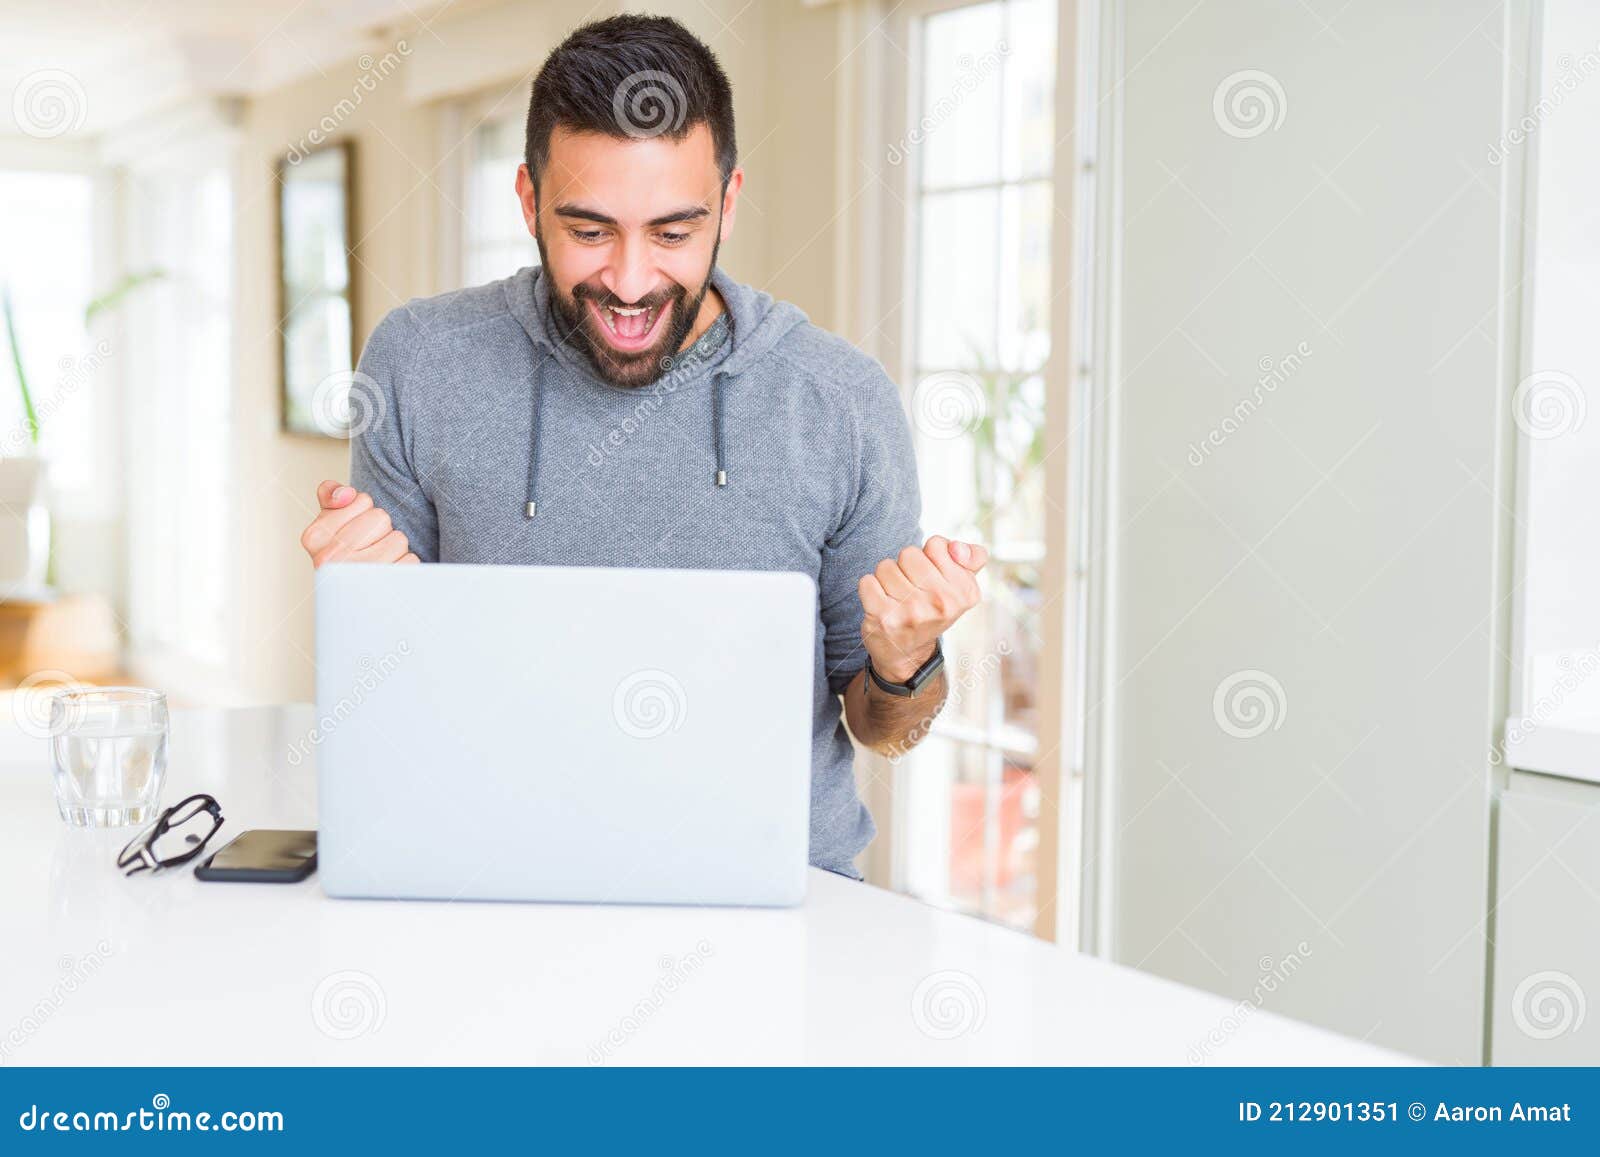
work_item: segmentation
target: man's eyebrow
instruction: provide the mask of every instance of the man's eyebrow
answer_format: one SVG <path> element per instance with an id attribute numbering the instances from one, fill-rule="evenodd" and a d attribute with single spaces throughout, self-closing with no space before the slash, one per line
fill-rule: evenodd
<path id="1" fill-rule="evenodd" d="M 567 203 L 556 205 L 553 211 L 557 216 L 590 221 L 600 224 L 616 226 L 617 222 L 615 218 L 601 212 L 578 205 Z M 709 216 L 711 211 L 704 204 L 681 209 L 653 218 L 645 223 L 649 227 L 699 220 Z"/>

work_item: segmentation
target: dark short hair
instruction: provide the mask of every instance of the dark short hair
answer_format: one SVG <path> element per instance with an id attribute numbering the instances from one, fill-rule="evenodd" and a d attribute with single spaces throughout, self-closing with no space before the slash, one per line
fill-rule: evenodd
<path id="1" fill-rule="evenodd" d="M 667 17 L 625 14 L 581 25 L 550 53 L 533 82 L 526 126 L 525 158 L 536 188 L 549 157 L 551 136 L 557 126 L 578 132 L 595 132 L 620 138 L 662 136 L 681 141 L 700 123 L 709 126 L 716 160 L 724 187 L 738 162 L 731 85 L 712 51 L 679 22 Z"/>

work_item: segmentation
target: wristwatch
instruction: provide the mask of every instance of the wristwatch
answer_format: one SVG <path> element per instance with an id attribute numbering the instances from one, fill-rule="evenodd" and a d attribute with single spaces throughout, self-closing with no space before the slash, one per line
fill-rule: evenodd
<path id="1" fill-rule="evenodd" d="M 887 681 L 878 674 L 873 667 L 870 654 L 867 659 L 865 669 L 868 682 L 888 694 L 900 697 L 912 697 L 918 694 L 922 687 L 928 683 L 944 664 L 942 641 L 937 639 L 933 655 L 918 668 L 906 682 L 900 683 Z"/>

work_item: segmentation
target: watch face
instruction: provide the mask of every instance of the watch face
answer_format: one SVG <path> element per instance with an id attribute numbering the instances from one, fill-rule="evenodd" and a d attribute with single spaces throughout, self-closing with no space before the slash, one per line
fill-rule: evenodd
<path id="1" fill-rule="evenodd" d="M 943 664 L 942 641 L 936 643 L 935 653 L 904 683 L 893 683 L 883 678 L 872 665 L 869 656 L 867 666 L 869 680 L 878 684 L 881 689 L 888 693 L 904 697 L 914 695 L 936 674 Z"/>
<path id="2" fill-rule="evenodd" d="M 908 684 L 913 690 L 917 690 L 936 674 L 943 663 L 942 643 L 936 643 L 935 653 L 918 670 L 912 677 Z"/>

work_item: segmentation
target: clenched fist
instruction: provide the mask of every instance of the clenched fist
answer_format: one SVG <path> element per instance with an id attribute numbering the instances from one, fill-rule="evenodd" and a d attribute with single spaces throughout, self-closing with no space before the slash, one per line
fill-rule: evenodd
<path id="1" fill-rule="evenodd" d="M 932 655 L 938 638 L 981 599 L 976 577 L 988 560 L 986 548 L 937 536 L 930 537 L 922 548 L 906 547 L 896 558 L 881 561 L 873 573 L 860 578 L 859 592 L 864 611 L 861 635 L 875 671 L 890 682 L 906 682 Z"/>
<path id="2" fill-rule="evenodd" d="M 317 489 L 319 513 L 301 535 L 301 543 L 316 567 L 333 562 L 419 563 L 418 555 L 411 552 L 405 534 L 394 529 L 389 514 L 375 506 L 370 495 L 335 481 L 323 481 Z"/>

